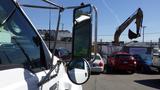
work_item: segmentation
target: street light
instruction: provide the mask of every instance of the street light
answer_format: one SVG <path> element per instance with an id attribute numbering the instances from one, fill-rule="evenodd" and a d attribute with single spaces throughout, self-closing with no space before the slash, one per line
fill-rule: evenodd
<path id="1" fill-rule="evenodd" d="M 142 26 L 143 30 L 143 35 L 142 42 L 144 42 L 144 29 L 148 26 Z"/>

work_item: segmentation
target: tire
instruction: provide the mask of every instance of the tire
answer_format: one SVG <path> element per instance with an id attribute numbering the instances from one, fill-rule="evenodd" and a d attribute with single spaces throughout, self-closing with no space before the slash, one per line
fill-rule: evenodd
<path id="1" fill-rule="evenodd" d="M 140 73 L 145 73 L 145 70 L 143 66 L 140 68 Z"/>
<path id="2" fill-rule="evenodd" d="M 113 72 L 113 67 L 111 67 L 108 63 L 106 66 L 106 71 L 105 72 L 110 74 L 111 73 Z"/>
<path id="3" fill-rule="evenodd" d="M 106 64 L 105 63 L 103 72 L 104 74 L 108 72 L 108 65 Z"/>
<path id="4" fill-rule="evenodd" d="M 136 73 L 135 72 L 135 70 L 132 70 L 127 72 L 130 74 Z"/>
<path id="5" fill-rule="evenodd" d="M 160 73 L 160 69 L 158 67 L 158 73 Z"/>

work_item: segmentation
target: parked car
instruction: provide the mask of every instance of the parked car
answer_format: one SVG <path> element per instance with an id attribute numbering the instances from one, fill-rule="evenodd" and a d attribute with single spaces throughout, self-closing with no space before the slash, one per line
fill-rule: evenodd
<path id="1" fill-rule="evenodd" d="M 152 65 L 153 65 L 152 60 L 152 59 L 151 55 L 143 54 L 140 55 L 136 54 L 137 55 L 133 55 L 137 62 L 137 70 L 138 72 L 147 73 L 152 72 L 154 68 Z"/>
<path id="2" fill-rule="evenodd" d="M 93 72 L 102 73 L 104 70 L 104 61 L 100 54 L 98 53 L 97 52 L 96 57 L 94 57 L 94 53 L 91 53 L 92 60 L 93 59 L 95 59 L 94 62 L 90 63 L 91 68 L 91 72 Z"/>
<path id="3" fill-rule="evenodd" d="M 115 70 L 117 70 L 126 71 L 130 73 L 134 73 L 136 69 L 136 60 L 133 56 L 126 52 L 115 52 L 111 54 L 108 58 L 108 63 L 110 67 L 110 69 Z"/>
<path id="4" fill-rule="evenodd" d="M 63 60 L 67 62 L 69 62 L 71 58 L 71 53 L 69 52 L 70 51 L 65 48 L 58 48 L 56 49 L 55 50 L 55 56 L 57 56 L 57 57 L 62 59 Z"/>

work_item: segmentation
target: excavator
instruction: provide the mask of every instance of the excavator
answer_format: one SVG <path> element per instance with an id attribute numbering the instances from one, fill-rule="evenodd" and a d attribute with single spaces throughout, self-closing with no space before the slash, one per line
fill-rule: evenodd
<path id="1" fill-rule="evenodd" d="M 140 29 L 142 28 L 143 16 L 143 10 L 142 12 L 141 8 L 138 8 L 135 13 L 133 13 L 129 18 L 128 16 L 127 20 L 122 23 L 117 29 L 114 35 L 114 43 L 115 45 L 119 45 L 119 38 L 121 34 L 132 22 L 133 21 L 136 19 L 136 23 L 135 21 L 136 25 L 136 33 L 135 33 L 129 29 L 128 35 L 129 39 L 135 39 L 139 37 L 140 37 Z"/>

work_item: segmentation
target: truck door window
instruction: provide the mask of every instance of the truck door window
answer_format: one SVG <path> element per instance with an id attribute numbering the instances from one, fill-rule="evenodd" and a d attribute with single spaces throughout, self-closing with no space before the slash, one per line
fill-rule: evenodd
<path id="1" fill-rule="evenodd" d="M 12 12 L 15 7 L 12 2 L 11 4 L 10 1 L 10 0 L 1 0 L 0 3 L 0 23 L 2 23 L 2 21 L 6 19 L 8 15 Z M 8 3 L 7 4 L 7 5 L 4 4 Z M 2 7 L 2 5 L 3 5 L 3 6 Z"/>
<path id="2" fill-rule="evenodd" d="M 0 26 L 0 66 L 3 65 L 7 65 L 18 64 L 22 65 L 26 67 L 28 67 L 29 64 L 32 70 L 33 69 L 39 68 L 45 65 L 46 64 L 42 64 L 40 60 L 41 60 L 40 53 L 41 53 L 40 48 L 41 44 L 36 42 L 37 38 L 39 38 L 36 33 L 35 33 L 33 28 L 29 22 L 28 24 L 28 22 L 24 16 L 19 9 L 16 8 L 16 10 L 14 13 L 5 24 Z M 8 12 L 7 11 L 14 5 L 7 5 L 13 3 L 11 0 L 1 0 L 0 3 L 0 12 L 3 12 L 1 13 L 0 14 L 0 19 L 3 21 L 4 16 L 6 16 Z M 9 2 L 7 3 L 3 3 L 7 1 Z"/>

